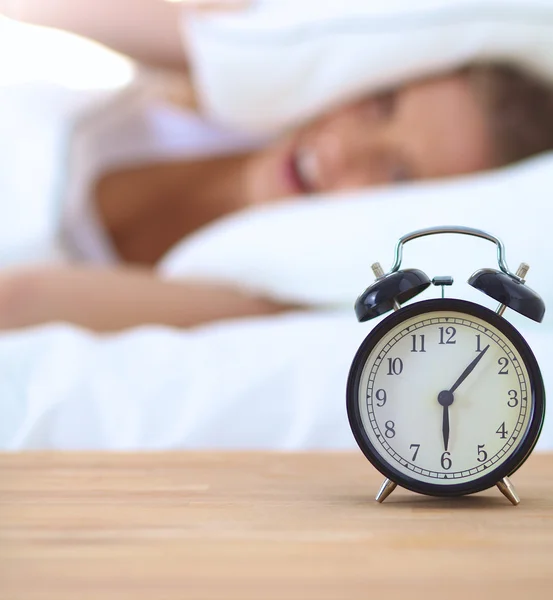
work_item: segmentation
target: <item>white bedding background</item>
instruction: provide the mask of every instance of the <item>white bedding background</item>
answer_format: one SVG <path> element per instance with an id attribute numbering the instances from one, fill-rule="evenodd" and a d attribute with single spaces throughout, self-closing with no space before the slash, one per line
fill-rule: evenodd
<path id="1" fill-rule="evenodd" d="M 82 118 L 92 109 L 96 110 L 132 84 L 136 76 L 136 68 L 130 60 L 95 43 L 65 32 L 17 23 L 0 16 L 0 268 L 19 263 L 57 259 L 60 255 L 54 239 L 58 225 L 61 199 L 65 184 L 68 147 L 73 126 L 76 120 Z"/>
<path id="2" fill-rule="evenodd" d="M 185 448 L 306 450 L 355 448 L 345 411 L 345 387 L 350 361 L 369 328 L 356 322 L 352 311 L 301 315 L 219 324 L 187 332 L 158 328 L 143 328 L 104 338 L 60 325 L 0 337 L 0 399 L 3 413 L 0 422 L 0 445 L 2 449 L 112 449 L 127 450 Z M 549 390 L 553 381 L 553 365 L 550 358 L 551 330 L 532 328 L 523 332 L 541 364 Z M 553 420 L 548 417 L 539 444 L 540 449 L 553 449 Z"/>
<path id="3" fill-rule="evenodd" d="M 483 226 L 504 239 L 511 268 L 524 259 L 533 265 L 527 282 L 544 296 L 547 306 L 553 306 L 551 267 L 549 191 L 553 183 L 553 155 L 492 176 L 470 178 L 462 184 L 380 192 L 311 206 L 304 204 L 241 215 L 214 225 L 172 252 L 160 267 L 165 277 L 203 273 L 207 276 L 220 276 L 280 296 L 308 299 L 319 307 L 313 313 L 222 323 L 187 331 L 147 327 L 112 336 L 98 336 L 63 325 L 53 326 L 0 336 L 0 396 L 3 418 L 0 427 L 0 445 L 4 448 L 98 448 L 107 449 L 212 448 L 333 449 L 355 447 L 345 415 L 345 386 L 349 365 L 358 346 L 372 325 L 356 323 L 352 308 L 353 299 L 370 283 L 369 265 L 376 257 L 387 269 L 391 264 L 395 239 L 415 226 L 454 223 Z M 493 244 L 460 236 L 434 237 L 409 243 L 405 248 L 405 266 L 419 266 L 430 274 L 455 274 L 456 284 L 447 295 L 470 299 L 494 308 L 495 303 L 464 283 L 475 269 L 496 264 Z M 519 328 L 533 349 L 542 368 L 547 390 L 553 382 L 553 330 L 550 312 L 542 325 L 508 311 L 505 316 Z M 539 448 L 553 448 L 553 426 L 548 417 Z M 357 227 L 351 226 L 362 208 L 368 212 Z M 423 296 L 438 295 L 434 287 Z"/>
<path id="4" fill-rule="evenodd" d="M 552 249 L 549 230 L 552 220 L 553 154 L 501 172 L 462 179 L 297 203 L 237 215 L 209 227 L 175 248 L 159 266 L 163 277 L 216 276 L 281 297 L 311 302 L 317 309 L 311 313 L 215 324 L 187 331 L 147 326 L 113 336 L 99 336 L 62 324 L 0 335 L 0 449 L 74 448 L 126 449 L 199 448 L 337 449 L 355 447 L 347 422 L 344 395 L 348 368 L 355 352 L 371 325 L 356 323 L 352 308 L 355 298 L 371 281 L 370 264 L 379 259 L 386 270 L 392 263 L 394 242 L 400 235 L 417 228 L 440 224 L 462 224 L 487 229 L 505 240 L 509 265 L 514 270 L 522 260 L 532 264 L 527 283 L 541 293 L 550 309 L 553 305 Z M 10 128 L 13 145 L 0 144 L 0 164 L 15 166 L 0 171 L 0 262 L 4 265 L 55 256 L 56 204 L 64 177 L 64 152 L 81 97 L 87 98 L 69 86 L 49 81 L 38 86 L 22 83 L 0 90 L 0 119 Z M 496 264 L 492 244 L 457 236 L 414 241 L 405 247 L 405 265 L 421 268 L 430 275 L 453 274 L 457 282 L 449 294 L 495 306 L 464 283 L 475 269 Z M 537 354 L 549 390 L 553 381 L 553 326 L 549 312 L 543 324 L 535 324 L 508 311 L 505 315 L 519 328 Z M 553 449 L 553 420 L 548 417 L 539 447 Z M 115 92 L 126 87 L 124 73 L 110 90 Z M 316 98 L 318 86 L 305 89 Z"/>

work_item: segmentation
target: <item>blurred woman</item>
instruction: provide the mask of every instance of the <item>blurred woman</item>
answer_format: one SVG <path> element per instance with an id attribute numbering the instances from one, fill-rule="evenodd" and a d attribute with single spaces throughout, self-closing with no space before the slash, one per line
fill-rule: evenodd
<path id="1" fill-rule="evenodd" d="M 153 265 L 174 244 L 203 225 L 226 214 L 254 206 L 286 200 L 296 196 L 324 194 L 407 182 L 456 176 L 503 166 L 553 147 L 553 92 L 538 80 L 506 65 L 474 65 L 459 71 L 409 83 L 397 89 L 360 98 L 335 108 L 304 126 L 252 150 L 243 151 L 241 139 L 237 151 L 214 157 L 157 162 L 117 169 L 99 175 L 94 187 L 92 202 L 116 258 L 125 262 Z"/>
<path id="2" fill-rule="evenodd" d="M 191 135 L 199 145 L 196 159 L 189 151 L 186 158 L 118 166 L 100 172 L 80 199 L 86 208 L 65 219 L 66 236 L 86 263 L 105 263 L 102 268 L 84 265 L 64 268 L 34 269 L 4 274 L 0 283 L 0 327 L 13 328 L 60 319 L 105 332 L 150 322 L 185 327 L 218 319 L 278 313 L 291 307 L 216 283 L 160 280 L 150 268 L 178 241 L 210 222 L 228 214 L 256 206 L 307 195 L 316 200 L 318 194 L 455 176 L 499 167 L 553 148 L 553 91 L 542 81 L 513 67 L 501 64 L 475 65 L 410 83 L 392 90 L 359 98 L 333 109 L 296 130 L 272 140 L 252 140 L 251 147 L 238 138 L 234 149 L 225 140 L 225 150 L 205 157 L 201 140 Z M 226 135 L 207 125 L 204 133 L 211 139 Z"/>

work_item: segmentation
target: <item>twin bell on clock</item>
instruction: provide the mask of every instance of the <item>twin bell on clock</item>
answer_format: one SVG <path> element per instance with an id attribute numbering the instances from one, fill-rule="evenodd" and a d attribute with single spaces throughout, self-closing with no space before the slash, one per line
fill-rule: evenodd
<path id="1" fill-rule="evenodd" d="M 353 360 L 347 383 L 347 412 L 352 432 L 363 454 L 386 478 L 376 498 L 381 503 L 398 485 L 415 492 L 437 496 L 456 496 L 474 493 L 495 486 L 516 506 L 519 498 L 509 478 L 526 460 L 537 443 L 545 416 L 545 390 L 538 363 L 525 338 L 502 316 L 508 308 L 540 323 L 545 313 L 544 301 L 524 282 L 529 266 L 523 263 L 515 274 L 507 268 L 504 244 L 490 233 L 467 227 L 433 227 L 404 235 L 396 245 L 394 265 L 386 274 L 378 263 L 372 266 L 377 280 L 361 294 L 354 305 L 358 321 L 366 321 L 390 312 L 366 337 Z M 495 311 L 472 302 L 444 297 L 444 287 L 454 284 L 452 277 L 435 277 L 432 281 L 419 269 L 400 269 L 404 243 L 424 236 L 450 233 L 474 236 L 496 243 L 499 270 L 485 268 L 473 274 L 467 283 L 500 303 Z M 442 297 L 403 305 L 432 285 L 442 286 Z"/>

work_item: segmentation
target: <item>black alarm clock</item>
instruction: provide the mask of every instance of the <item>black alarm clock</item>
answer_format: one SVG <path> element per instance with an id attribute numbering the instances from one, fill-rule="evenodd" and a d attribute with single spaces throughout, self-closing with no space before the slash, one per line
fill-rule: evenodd
<path id="1" fill-rule="evenodd" d="M 519 332 L 503 316 L 507 307 L 537 322 L 543 319 L 546 307 L 540 296 L 527 286 L 524 279 L 529 267 L 523 263 L 516 273 L 510 272 L 505 261 L 505 247 L 499 239 L 481 230 L 464 227 L 434 227 L 407 234 L 397 242 L 393 267 L 386 275 L 377 262 L 372 266 L 377 280 L 360 295 L 355 304 L 357 319 L 363 322 L 393 311 L 372 330 L 362 343 L 352 363 L 347 384 L 347 412 L 353 434 L 364 455 L 386 478 L 376 498 L 380 503 L 399 485 L 411 491 L 434 496 L 456 496 L 475 493 L 496 485 L 514 505 L 520 503 L 517 494 L 508 478 L 523 464 L 537 443 L 545 416 L 545 390 L 539 367 L 531 348 Z M 451 277 L 435 277 L 432 281 L 419 269 L 400 269 L 404 244 L 419 237 L 446 233 L 465 234 L 489 240 L 497 245 L 499 270 L 482 268 L 471 276 L 467 283 L 500 302 L 496 312 L 472 302 L 444 297 L 444 288 L 454 282 Z M 441 297 L 401 306 L 433 284 L 441 287 Z"/>

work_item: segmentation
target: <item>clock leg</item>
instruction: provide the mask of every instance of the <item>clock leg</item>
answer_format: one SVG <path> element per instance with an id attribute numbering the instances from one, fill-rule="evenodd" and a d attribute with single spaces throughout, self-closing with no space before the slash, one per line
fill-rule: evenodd
<path id="1" fill-rule="evenodd" d="M 394 491 L 397 486 L 397 484 L 388 479 L 385 479 L 375 499 L 377 502 L 381 503 Z"/>
<path id="2" fill-rule="evenodd" d="M 520 499 L 513 485 L 506 476 L 504 479 L 497 483 L 497 487 L 501 492 L 512 504 L 516 506 L 520 503 Z"/>

